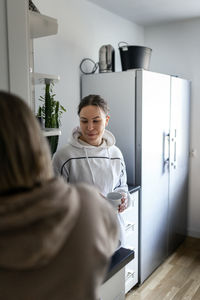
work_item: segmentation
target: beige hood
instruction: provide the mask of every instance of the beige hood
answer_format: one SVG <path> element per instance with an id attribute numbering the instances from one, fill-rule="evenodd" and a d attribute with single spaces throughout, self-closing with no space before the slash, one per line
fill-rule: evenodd
<path id="1" fill-rule="evenodd" d="M 80 206 L 79 201 L 79 196 L 76 190 L 71 186 L 65 184 L 61 178 L 59 179 L 54 179 L 44 184 L 34 188 L 34 190 L 0 196 L 0 247 L 1 251 L 0 260 L 0 267 L 8 269 L 30 269 L 37 268 L 48 263 L 58 252 L 65 242 L 67 237 L 73 228 L 79 215 Z"/>

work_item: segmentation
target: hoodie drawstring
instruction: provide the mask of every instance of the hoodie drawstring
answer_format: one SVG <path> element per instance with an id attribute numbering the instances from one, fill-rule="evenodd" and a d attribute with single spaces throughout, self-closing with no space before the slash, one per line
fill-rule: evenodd
<path id="1" fill-rule="evenodd" d="M 113 168 L 110 154 L 109 149 L 107 146 L 107 151 L 109 159 L 110 164 L 110 168 L 111 174 L 112 182 L 114 182 L 114 174 L 113 176 L 114 171 Z"/>
<path id="2" fill-rule="evenodd" d="M 84 149 L 85 154 L 88 165 L 91 175 L 93 184 L 95 185 L 95 181 L 94 177 L 90 163 L 89 159 L 88 158 L 87 150 L 84 146 L 83 150 Z"/>

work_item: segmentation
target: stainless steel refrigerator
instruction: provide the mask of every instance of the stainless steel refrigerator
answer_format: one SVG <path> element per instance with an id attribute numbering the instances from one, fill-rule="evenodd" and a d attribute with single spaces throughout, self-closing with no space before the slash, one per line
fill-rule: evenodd
<path id="1" fill-rule="evenodd" d="M 184 239 L 186 234 L 187 220 L 188 171 L 189 163 L 189 147 L 190 81 L 173 76 L 142 70 L 130 70 L 125 72 L 87 75 L 82 76 L 82 97 L 91 94 L 99 94 L 106 99 L 110 108 L 110 120 L 108 129 L 112 131 L 116 138 L 116 144 L 121 150 L 124 156 L 126 165 L 129 185 L 141 185 L 139 212 L 140 227 L 139 232 L 139 282 L 142 283 L 176 248 Z"/>

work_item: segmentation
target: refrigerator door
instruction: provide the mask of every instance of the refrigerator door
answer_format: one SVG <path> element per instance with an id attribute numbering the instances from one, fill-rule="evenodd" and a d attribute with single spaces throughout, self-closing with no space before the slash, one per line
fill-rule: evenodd
<path id="1" fill-rule="evenodd" d="M 183 240 L 186 234 L 187 221 L 186 217 L 187 213 L 188 182 L 189 153 L 189 127 L 190 105 L 190 82 L 181 78 L 171 77 L 171 113 L 170 136 L 170 167 L 169 190 L 169 235 L 168 254 L 171 254 L 175 249 Z"/>
<path id="2" fill-rule="evenodd" d="M 86 75 L 82 76 L 82 98 L 90 94 L 98 94 L 102 96 L 108 103 L 110 110 L 110 119 L 109 123 L 108 128 L 114 135 L 116 139 L 116 146 L 118 146 L 122 152 L 124 157 L 125 162 L 127 171 L 127 181 L 129 185 L 135 185 L 135 71 L 129 71 L 125 72 L 121 72 L 101 74 Z"/>
<path id="3" fill-rule="evenodd" d="M 170 102 L 170 76 L 138 69 L 136 77 L 136 184 L 141 185 L 140 212 L 140 224 L 139 277 L 141 283 L 160 265 L 167 256 L 168 202 L 168 186 L 169 174 L 168 170 L 169 150 L 169 142 Z"/>

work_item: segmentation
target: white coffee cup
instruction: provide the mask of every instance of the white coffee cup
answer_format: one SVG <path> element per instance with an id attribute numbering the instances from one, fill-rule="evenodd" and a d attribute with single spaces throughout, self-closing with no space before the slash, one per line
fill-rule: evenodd
<path id="1" fill-rule="evenodd" d="M 107 198 L 110 203 L 114 206 L 114 208 L 118 209 L 118 208 L 121 203 L 121 201 L 123 197 L 121 193 L 117 192 L 111 192 L 107 194 Z"/>

